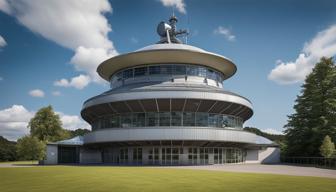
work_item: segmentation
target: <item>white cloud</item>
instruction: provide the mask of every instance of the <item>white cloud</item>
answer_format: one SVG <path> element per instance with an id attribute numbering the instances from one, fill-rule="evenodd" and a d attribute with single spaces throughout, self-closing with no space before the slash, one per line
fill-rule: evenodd
<path id="1" fill-rule="evenodd" d="M 16 140 L 24 135 L 29 134 L 29 130 L 27 127 L 30 120 L 35 114 L 35 112 L 27 110 L 24 106 L 20 105 L 13 105 L 12 107 L 0 110 L 0 135 L 10 140 Z M 74 130 L 80 128 L 90 129 L 90 125 L 84 121 L 78 116 L 74 115 L 67 115 L 61 112 L 56 112 L 60 117 L 61 123 L 62 121 L 63 128 L 70 130 Z"/>
<path id="2" fill-rule="evenodd" d="M 232 34 L 231 30 L 222 26 L 220 26 L 214 30 L 214 34 L 222 35 L 229 41 L 235 41 L 236 38 L 235 35 Z"/>
<path id="3" fill-rule="evenodd" d="M 6 109 L 0 110 L 0 134 L 8 139 L 12 140 L 16 140 L 16 139 L 25 135 L 29 133 L 29 129 L 27 127 L 28 123 L 33 116 L 34 114 L 21 105 L 14 105 L 11 107 Z"/>
<path id="4" fill-rule="evenodd" d="M 0 81 L 4 80 L 3 79 L 3 77 L 0 77 Z"/>
<path id="5" fill-rule="evenodd" d="M 70 130 L 74 130 L 79 128 L 86 129 L 91 129 L 89 124 L 82 120 L 79 116 L 75 115 L 66 115 L 61 112 L 57 112 L 57 115 L 58 113 L 62 122 L 63 128 Z"/>
<path id="6" fill-rule="evenodd" d="M 76 51 L 75 55 L 72 58 L 70 62 L 75 66 L 76 70 L 86 72 L 93 81 L 98 82 L 103 82 L 102 78 L 99 77 L 96 71 L 97 65 L 101 63 L 103 61 L 118 54 L 115 50 L 108 50 L 101 48 L 87 48 L 80 46 Z"/>
<path id="7" fill-rule="evenodd" d="M 0 48 L 4 47 L 8 44 L 7 43 L 4 38 L 0 35 Z"/>
<path id="8" fill-rule="evenodd" d="M 285 134 L 283 132 L 275 129 L 261 129 L 261 131 L 271 134 L 281 135 Z"/>
<path id="9" fill-rule="evenodd" d="M 336 25 L 333 25 L 328 28 L 320 32 L 309 42 L 305 44 L 301 52 L 298 57 L 295 61 L 284 62 L 280 60 L 276 61 L 277 65 L 269 74 L 267 79 L 272 80 L 280 84 L 291 84 L 295 83 L 302 82 L 306 77 L 312 70 L 312 69 L 322 56 L 328 57 L 335 56 L 336 52 Z"/>
<path id="10" fill-rule="evenodd" d="M 81 0 L 74 1 L 62 0 L 36 0 L 32 1 L 28 0 L 0 0 L 0 10 L 17 18 L 20 23 L 32 31 L 62 46 L 69 48 L 76 53 L 70 61 L 75 67 L 75 69 L 83 72 L 90 76 L 90 80 L 97 82 L 101 81 L 96 72 L 96 67 L 104 60 L 118 54 L 114 46 L 112 41 L 108 39 L 108 33 L 112 30 L 110 25 L 104 14 L 112 12 L 112 8 L 108 0 L 91 1 Z"/>
<path id="11" fill-rule="evenodd" d="M 45 94 L 42 90 L 38 89 L 34 89 L 34 90 L 29 91 L 29 95 L 33 97 L 38 97 L 42 98 L 46 95 Z"/>
<path id="12" fill-rule="evenodd" d="M 65 87 L 73 87 L 77 89 L 82 89 L 88 85 L 90 81 L 91 80 L 89 76 L 80 74 L 82 75 L 76 76 L 78 77 L 73 77 L 70 81 L 66 79 L 62 79 L 54 82 L 55 87 L 56 86 Z"/>
<path id="13" fill-rule="evenodd" d="M 61 96 L 61 92 L 59 91 L 53 91 L 52 94 L 54 96 Z"/>
<path id="14" fill-rule="evenodd" d="M 166 7 L 171 7 L 175 8 L 181 13 L 186 14 L 186 8 L 185 10 L 186 4 L 185 6 L 184 0 L 160 0 L 162 4 Z"/>

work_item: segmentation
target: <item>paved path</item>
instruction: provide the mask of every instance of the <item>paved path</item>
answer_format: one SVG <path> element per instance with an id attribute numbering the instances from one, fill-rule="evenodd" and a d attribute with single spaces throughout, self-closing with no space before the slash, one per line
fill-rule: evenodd
<path id="1" fill-rule="evenodd" d="M 224 165 L 215 165 L 193 166 L 155 166 L 155 168 L 166 168 L 189 169 L 207 170 L 218 171 L 238 172 L 253 173 L 262 173 L 277 174 L 283 175 L 306 176 L 323 177 L 332 178 L 336 178 L 336 170 L 311 167 L 307 167 L 291 165 L 272 165 L 250 164 L 228 164 Z M 0 168 L 5 167 L 27 167 L 38 166 L 34 165 L 24 164 L 25 165 L 6 163 L 0 163 Z M 99 164 L 94 166 L 100 166 Z M 92 166 L 91 164 L 87 166 Z"/>
<path id="2" fill-rule="evenodd" d="M 283 175 L 306 176 L 325 177 L 332 178 L 336 178 L 336 170 L 318 168 L 312 167 L 308 167 L 289 165 L 271 165 L 251 164 L 228 164 L 224 165 L 216 165 L 194 166 L 174 166 L 171 168 L 192 169 L 207 170 L 220 171 L 239 172 L 256 173 L 260 173 L 279 174 Z"/>

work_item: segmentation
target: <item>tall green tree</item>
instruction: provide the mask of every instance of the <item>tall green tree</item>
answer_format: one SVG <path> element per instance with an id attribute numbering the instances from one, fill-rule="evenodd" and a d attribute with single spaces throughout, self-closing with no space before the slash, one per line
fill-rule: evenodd
<path id="1" fill-rule="evenodd" d="M 51 142 L 69 138 L 70 134 L 62 128 L 62 123 L 61 123 L 59 115 L 56 114 L 51 106 L 47 106 L 40 109 L 30 121 L 28 127 L 29 129 L 30 127 L 30 132 L 31 136 L 36 137 L 41 141 L 48 142 L 52 141 Z"/>
<path id="2" fill-rule="evenodd" d="M 335 150 L 335 145 L 331 140 L 331 139 L 327 134 L 324 139 L 321 146 L 320 147 L 320 152 L 323 157 L 329 158 L 334 154 Z"/>
<path id="3" fill-rule="evenodd" d="M 285 126 L 287 152 L 289 156 L 320 156 L 319 150 L 320 144 L 326 134 L 332 136 L 332 140 L 336 140 L 336 69 L 332 58 L 321 58 L 320 62 L 316 64 L 311 73 L 307 77 L 302 87 L 301 94 L 297 97 L 295 105 L 294 104 L 295 113 L 289 116 L 288 122 Z"/>
<path id="4" fill-rule="evenodd" d="M 24 136 L 17 141 L 16 150 L 17 148 L 17 153 L 20 159 L 23 160 L 42 160 L 45 154 L 45 145 L 43 141 L 39 141 L 38 138 L 31 136 Z"/>

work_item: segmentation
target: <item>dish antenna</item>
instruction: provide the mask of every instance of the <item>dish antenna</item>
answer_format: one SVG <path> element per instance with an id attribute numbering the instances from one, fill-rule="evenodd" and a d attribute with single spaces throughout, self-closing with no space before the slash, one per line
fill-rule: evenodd
<path id="1" fill-rule="evenodd" d="M 177 17 L 173 16 L 169 19 L 169 24 L 163 21 L 160 22 L 157 27 L 157 32 L 161 39 L 158 43 L 182 43 L 176 36 L 188 35 L 188 34 L 187 30 L 176 30 Z"/>
<path id="2" fill-rule="evenodd" d="M 161 38 L 165 38 L 165 36 L 168 40 L 168 43 L 172 43 L 170 41 L 170 36 L 169 32 L 172 28 L 171 26 L 163 21 L 162 21 L 158 24 L 157 28 L 157 32 L 158 34 Z"/>

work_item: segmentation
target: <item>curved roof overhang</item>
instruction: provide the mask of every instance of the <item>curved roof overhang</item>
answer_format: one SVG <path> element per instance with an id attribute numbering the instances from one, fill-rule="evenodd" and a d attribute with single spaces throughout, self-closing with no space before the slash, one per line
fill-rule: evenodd
<path id="1" fill-rule="evenodd" d="M 170 63 L 187 64 L 194 64 L 203 65 L 215 69 L 220 72 L 224 74 L 224 80 L 234 75 L 237 69 L 235 64 L 230 60 L 220 55 L 205 51 L 201 49 L 192 46 L 176 44 L 161 44 L 159 45 L 155 45 L 149 46 L 134 52 L 129 53 L 116 56 L 109 59 L 100 64 L 97 69 L 98 74 L 104 79 L 108 81 L 113 74 L 122 69 L 146 64 L 166 64 Z"/>
<path id="2" fill-rule="evenodd" d="M 140 141 L 196 141 L 221 142 L 232 142 L 250 144 L 259 145 L 272 144 L 273 142 L 265 138 L 246 131 L 238 130 L 225 129 L 221 129 L 202 127 L 194 128 L 196 127 L 180 127 L 176 128 L 168 127 L 161 127 L 149 128 L 143 127 L 145 128 L 123 128 L 105 129 L 94 131 L 89 133 L 84 136 L 84 144 L 115 142 Z"/>
<path id="3" fill-rule="evenodd" d="M 207 92 L 208 93 L 197 91 L 144 91 L 142 92 L 122 93 L 101 95 L 85 102 L 82 109 L 81 114 L 83 118 L 90 123 L 92 123 L 94 119 L 111 114 L 118 113 L 143 112 L 179 111 L 185 112 L 201 112 L 216 113 L 236 116 L 241 117 L 244 121 L 248 119 L 253 115 L 252 104 L 246 99 L 237 95 L 225 93 Z"/>

